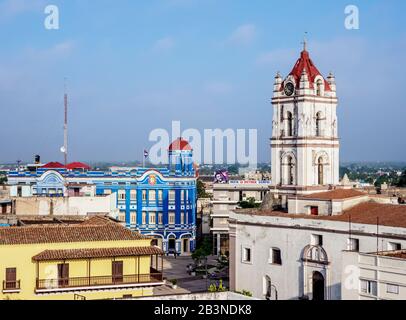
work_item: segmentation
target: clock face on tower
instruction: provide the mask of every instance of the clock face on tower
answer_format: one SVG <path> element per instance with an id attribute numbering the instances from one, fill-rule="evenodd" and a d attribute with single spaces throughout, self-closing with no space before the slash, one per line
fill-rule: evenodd
<path id="1" fill-rule="evenodd" d="M 292 82 L 288 82 L 285 84 L 284 91 L 286 96 L 292 96 L 294 92 L 294 84 Z"/>

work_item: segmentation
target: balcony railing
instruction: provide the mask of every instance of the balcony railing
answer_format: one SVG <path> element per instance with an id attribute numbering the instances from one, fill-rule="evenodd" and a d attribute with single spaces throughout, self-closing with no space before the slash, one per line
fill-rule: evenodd
<path id="1" fill-rule="evenodd" d="M 3 281 L 3 291 L 9 291 L 20 290 L 20 280 L 15 280 L 17 281 Z"/>
<path id="2" fill-rule="evenodd" d="M 158 272 L 148 274 L 144 274 L 107 276 L 76 277 L 72 278 L 48 279 L 36 279 L 36 290 L 47 290 L 77 288 L 83 287 L 84 288 L 88 287 L 107 286 L 124 286 L 141 284 L 145 283 L 149 283 L 162 282 L 163 278 L 162 273 Z"/>

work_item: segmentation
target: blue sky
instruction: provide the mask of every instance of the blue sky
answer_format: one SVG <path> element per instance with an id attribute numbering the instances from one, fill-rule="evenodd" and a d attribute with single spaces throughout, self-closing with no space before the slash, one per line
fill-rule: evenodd
<path id="1" fill-rule="evenodd" d="M 70 159 L 83 161 L 100 160 L 129 160 L 140 159 L 143 147 L 152 145 L 148 141 L 149 132 L 156 128 L 170 128 L 172 120 L 180 120 L 183 128 L 258 128 L 259 161 L 270 161 L 269 138 L 271 134 L 272 110 L 270 103 L 274 75 L 279 70 L 284 77 L 290 71 L 300 53 L 304 30 L 308 32 L 309 52 L 322 74 L 334 71 L 340 102 L 338 111 L 342 161 L 406 160 L 405 118 L 406 106 L 404 95 L 406 37 L 404 13 L 406 8 L 405 1 L 353 1 L 189 0 L 67 0 L 63 1 L 33 0 L 0 0 L 0 39 L 2 44 L 0 52 L 0 162 L 31 159 L 34 154 L 41 154 L 44 161 L 63 160 L 59 149 L 63 142 L 63 78 L 67 76 L 70 99 Z M 44 29 L 44 7 L 49 4 L 58 5 L 60 12 L 60 30 Z M 357 5 L 360 13 L 360 30 L 348 30 L 344 27 L 345 7 L 349 4 Z"/>

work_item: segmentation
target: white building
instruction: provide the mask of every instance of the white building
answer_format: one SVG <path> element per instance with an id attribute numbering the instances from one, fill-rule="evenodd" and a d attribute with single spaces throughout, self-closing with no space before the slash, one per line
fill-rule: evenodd
<path id="1" fill-rule="evenodd" d="M 344 252 L 343 257 L 342 292 L 342 299 L 347 300 L 406 300 L 406 251 L 392 251 L 369 253 Z M 395 249 L 397 245 L 393 242 L 390 249 Z"/>
<path id="2" fill-rule="evenodd" d="M 343 270 L 343 251 L 350 250 L 365 252 L 371 252 L 379 250 L 386 250 L 406 248 L 406 206 L 366 202 L 357 205 L 343 214 L 331 216 L 327 215 L 323 216 L 299 215 L 273 211 L 233 213 L 230 218 L 230 289 L 241 291 L 248 290 L 257 298 L 282 299 L 330 299 L 334 300 L 342 298 L 341 285 Z M 375 225 L 378 218 L 380 226 Z"/>
<path id="3" fill-rule="evenodd" d="M 319 300 L 342 299 L 343 252 L 347 250 L 365 252 L 399 249 L 406 247 L 406 206 L 398 205 L 392 198 L 366 194 L 339 183 L 339 145 L 336 114 L 337 102 L 335 80 L 331 73 L 326 81 L 315 66 L 305 47 L 290 74 L 283 81 L 278 72 L 275 80 L 273 104 L 272 171 L 272 183 L 273 205 L 266 210 L 236 210 L 230 216 L 229 222 L 230 246 L 230 286 L 232 290 L 248 290 L 258 299 L 308 299 Z"/>
<path id="4" fill-rule="evenodd" d="M 211 216 L 212 222 L 211 227 L 211 231 L 213 238 L 213 242 L 214 254 L 219 255 L 229 253 L 229 224 L 228 220 L 232 211 L 238 207 L 241 201 L 248 201 L 251 197 L 256 204 L 260 204 L 269 190 L 270 181 L 244 180 L 232 180 L 225 184 L 213 184 L 213 190 L 212 211 Z"/>
<path id="5" fill-rule="evenodd" d="M 275 78 L 274 89 L 272 101 L 273 109 L 272 136 L 271 140 L 272 156 L 272 182 L 274 195 L 282 200 L 282 206 L 286 205 L 288 195 L 305 194 L 328 189 L 330 185 L 337 185 L 339 181 L 339 148 L 338 123 L 336 111 L 338 100 L 336 96 L 335 77 L 331 73 L 325 80 L 310 58 L 309 54 L 305 47 L 289 75 L 283 80 L 279 72 Z"/>

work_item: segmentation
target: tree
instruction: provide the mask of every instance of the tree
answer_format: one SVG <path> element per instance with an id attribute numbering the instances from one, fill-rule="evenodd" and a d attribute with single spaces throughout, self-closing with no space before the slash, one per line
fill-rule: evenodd
<path id="1" fill-rule="evenodd" d="M 208 198 L 211 196 L 207 193 L 206 192 L 204 183 L 200 180 L 197 180 L 197 190 L 198 198 Z"/>
<path id="2" fill-rule="evenodd" d="M 243 201 L 239 202 L 239 206 L 244 209 L 253 208 L 257 208 L 261 205 L 257 203 L 256 204 L 255 198 L 250 197 L 245 201 Z"/>
<path id="3" fill-rule="evenodd" d="M 204 238 L 203 242 L 201 244 L 192 254 L 192 259 L 196 261 L 197 265 L 198 264 L 202 261 L 200 260 L 205 260 L 207 256 L 209 256 L 212 252 L 212 246 L 211 242 L 209 238 Z"/>
<path id="4" fill-rule="evenodd" d="M 398 183 L 397 181 L 397 186 L 400 187 L 406 187 L 406 169 L 399 178 Z"/>

